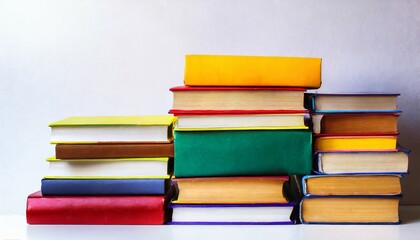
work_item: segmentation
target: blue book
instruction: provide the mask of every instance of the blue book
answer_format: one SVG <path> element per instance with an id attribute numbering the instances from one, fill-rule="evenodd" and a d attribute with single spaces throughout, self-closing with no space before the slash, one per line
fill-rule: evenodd
<path id="1" fill-rule="evenodd" d="M 397 109 L 397 99 L 400 94 L 396 93 L 305 93 L 305 107 L 312 112 L 319 113 L 399 113 L 402 111 Z"/>
<path id="2" fill-rule="evenodd" d="M 47 179 L 43 178 L 41 185 L 41 193 L 46 196 L 51 195 L 59 196 L 78 195 L 84 196 L 91 195 L 164 195 L 170 187 L 170 179 Z"/>
<path id="3" fill-rule="evenodd" d="M 302 178 L 302 192 L 305 197 L 329 197 L 333 196 L 338 197 L 369 196 L 379 196 L 383 197 L 390 196 L 390 197 L 397 196 L 401 196 L 402 192 L 401 183 L 401 175 L 383 174 L 348 174 L 346 175 L 307 175 Z"/>

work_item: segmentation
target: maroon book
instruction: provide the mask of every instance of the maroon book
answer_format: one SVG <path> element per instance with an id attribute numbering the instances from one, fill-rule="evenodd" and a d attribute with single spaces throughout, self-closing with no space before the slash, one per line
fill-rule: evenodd
<path id="1" fill-rule="evenodd" d="M 174 157 L 174 147 L 173 143 L 151 143 L 129 144 L 117 143 L 119 144 L 56 144 L 56 159 L 79 159 L 88 158 L 86 159 L 95 158 L 121 158 L 144 157 Z"/>
<path id="2" fill-rule="evenodd" d="M 28 224 L 102 224 L 106 225 L 117 224 L 122 224 L 126 225 L 133 224 L 158 225 L 163 224 L 167 221 L 167 204 L 169 200 L 168 196 L 44 196 L 38 191 L 28 196 L 27 205 L 26 216 Z"/>

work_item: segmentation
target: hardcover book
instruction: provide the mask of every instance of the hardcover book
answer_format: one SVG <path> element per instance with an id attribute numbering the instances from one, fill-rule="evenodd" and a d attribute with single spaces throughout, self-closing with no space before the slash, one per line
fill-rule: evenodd
<path id="1" fill-rule="evenodd" d="M 129 158 L 107 159 L 70 159 L 72 160 L 57 159 L 53 157 L 48 159 L 49 167 L 47 171 L 47 176 L 44 178 L 73 178 L 88 179 L 123 178 L 127 179 L 134 178 L 169 178 L 169 176 L 172 172 L 173 166 L 173 159 L 167 158 Z"/>
<path id="2" fill-rule="evenodd" d="M 43 196 L 39 191 L 28 196 L 27 202 L 26 217 L 28 224 L 99 224 L 103 225 L 118 224 L 118 225 L 141 224 L 160 225 L 165 223 L 169 216 L 167 208 L 167 204 L 171 195 L 161 196 Z"/>
<path id="3" fill-rule="evenodd" d="M 43 196 L 92 196 L 121 195 L 165 195 L 170 187 L 170 179 L 47 179 L 43 178 L 41 182 L 41 191 Z"/>
<path id="4" fill-rule="evenodd" d="M 341 112 L 344 113 L 361 112 L 380 113 L 397 113 L 402 112 L 397 109 L 397 99 L 400 94 L 394 93 L 307 93 L 305 96 L 305 107 L 310 110 L 317 113 Z"/>
<path id="5" fill-rule="evenodd" d="M 144 143 L 136 144 L 138 143 L 128 144 L 115 143 L 113 144 L 57 144 L 55 148 L 56 158 L 61 159 L 90 159 L 99 158 L 97 159 L 106 158 L 134 158 L 138 157 L 142 158 L 155 157 L 168 157 L 173 158 L 174 154 L 174 146 L 173 142 L 169 143 Z"/>
<path id="6" fill-rule="evenodd" d="M 400 114 L 390 113 L 352 113 L 335 113 L 315 114 L 317 113 L 311 115 L 313 126 L 313 132 L 318 135 L 360 135 L 365 134 L 363 135 L 394 134 L 392 135 L 398 134 L 397 127 L 397 120 Z"/>
<path id="7" fill-rule="evenodd" d="M 299 88 L 277 88 L 271 87 L 269 88 L 257 87 L 199 87 L 177 86 L 170 89 L 173 93 L 173 110 L 209 110 L 272 110 L 297 110 L 304 111 L 304 93 L 307 89 Z"/>
<path id="8" fill-rule="evenodd" d="M 401 175 L 357 175 L 353 174 L 351 175 L 308 175 L 304 177 L 302 181 L 303 189 L 303 194 L 306 196 L 369 196 L 400 195 L 402 194 L 401 185 Z"/>
<path id="9" fill-rule="evenodd" d="M 300 210 L 301 223 L 341 224 L 398 224 L 400 221 L 398 211 L 399 197 L 370 197 L 323 197 L 305 198 L 301 201 Z"/>
<path id="10" fill-rule="evenodd" d="M 316 151 L 397 151 L 397 136 L 393 135 L 363 136 L 341 136 L 335 135 L 337 136 L 319 137 L 315 138 L 314 149 Z"/>
<path id="11" fill-rule="evenodd" d="M 288 224 L 292 224 L 295 222 L 290 219 L 295 203 L 290 203 L 288 204 L 170 204 L 170 206 L 173 210 L 172 221 L 168 224 L 208 224 L 223 225 L 227 224 L 234 225 L 265 225 Z"/>
<path id="12" fill-rule="evenodd" d="M 172 115 L 164 115 L 162 116 L 105 116 L 83 117 L 70 117 L 60 121 L 54 122 L 49 125 L 51 128 L 51 143 L 92 143 L 111 142 L 115 143 L 122 142 L 130 143 L 149 142 L 171 142 L 173 138 L 172 133 L 173 123 L 175 120 Z"/>
<path id="13" fill-rule="evenodd" d="M 312 133 L 307 130 L 272 130 L 268 131 L 260 130 L 238 130 L 234 131 L 175 131 L 176 140 L 175 145 L 175 157 L 176 161 L 174 169 L 174 173 L 176 177 L 199 177 L 222 176 L 261 176 L 266 175 L 270 176 L 293 174 L 310 174 L 312 166 Z"/>
<path id="14" fill-rule="evenodd" d="M 378 151 L 372 152 L 319 152 L 315 154 L 315 158 L 316 162 L 314 166 L 315 171 L 322 174 L 352 174 L 359 173 L 363 174 L 376 173 L 385 173 L 390 174 L 394 173 L 399 174 L 404 174 L 408 172 L 408 165 L 409 159 L 408 157 L 409 151 L 404 149 L 399 148 L 398 151 L 392 152 L 382 152 Z"/>
<path id="15" fill-rule="evenodd" d="M 314 88 L 319 88 L 321 84 L 321 58 L 287 57 L 263 56 L 238 56 L 216 55 L 186 55 L 184 84 L 188 86 L 272 86 L 291 87 Z"/>
<path id="16" fill-rule="evenodd" d="M 300 113 L 286 113 L 278 114 L 274 112 L 272 113 L 263 113 L 259 114 L 242 112 L 243 113 L 229 114 L 217 114 L 211 113 L 193 114 L 193 113 L 177 115 L 177 120 L 175 126 L 175 130 L 182 131 L 217 130 L 267 130 L 274 129 L 272 130 L 281 129 L 309 129 L 305 124 L 305 116 L 308 116 L 304 112 Z"/>
<path id="17" fill-rule="evenodd" d="M 205 204 L 241 204 L 264 203 L 287 203 L 287 191 L 288 191 L 286 183 L 289 178 L 286 176 L 258 176 L 254 177 L 219 177 L 197 178 L 177 178 L 173 179 L 178 189 L 178 194 L 177 199 L 172 203 Z"/>

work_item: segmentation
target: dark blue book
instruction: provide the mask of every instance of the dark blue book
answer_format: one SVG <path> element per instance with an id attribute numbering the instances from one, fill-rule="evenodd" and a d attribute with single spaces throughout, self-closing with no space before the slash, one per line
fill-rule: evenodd
<path id="1" fill-rule="evenodd" d="M 41 190 L 42 194 L 46 196 L 51 195 L 59 196 L 78 195 L 86 196 L 89 195 L 164 195 L 167 191 L 169 189 L 170 183 L 169 179 L 46 179 L 42 179 Z"/>
<path id="2" fill-rule="evenodd" d="M 398 93 L 305 93 L 305 100 L 304 102 L 305 108 L 314 113 L 399 113 L 402 111 L 397 108 L 397 99 L 400 94 Z"/>

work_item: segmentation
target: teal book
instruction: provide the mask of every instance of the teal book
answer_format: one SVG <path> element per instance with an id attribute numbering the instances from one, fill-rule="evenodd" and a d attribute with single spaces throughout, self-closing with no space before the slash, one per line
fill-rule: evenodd
<path id="1" fill-rule="evenodd" d="M 305 130 L 234 130 L 230 131 L 175 131 L 175 177 L 230 176 L 275 175 L 296 174 L 310 174 L 312 167 L 312 135 L 311 131 Z"/>

